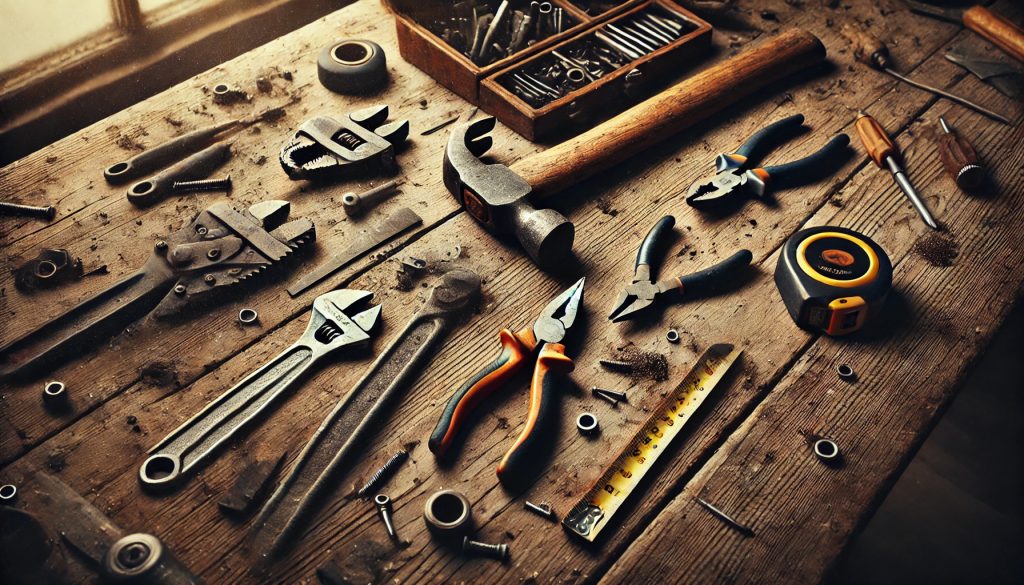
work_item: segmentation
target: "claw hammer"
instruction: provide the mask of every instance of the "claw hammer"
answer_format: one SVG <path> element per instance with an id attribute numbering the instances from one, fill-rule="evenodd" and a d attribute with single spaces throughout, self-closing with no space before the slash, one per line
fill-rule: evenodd
<path id="1" fill-rule="evenodd" d="M 452 130 L 445 154 L 443 172 L 445 186 L 476 220 L 494 234 L 514 233 L 529 256 L 543 269 L 555 268 L 571 254 L 575 230 L 571 222 L 556 210 L 535 208 L 535 203 L 621 162 L 781 79 L 823 61 L 827 53 L 820 40 L 811 33 L 795 29 L 776 36 L 695 75 L 574 138 L 519 161 L 510 166 L 483 163 L 479 158 L 491 147 L 491 137 L 486 135 L 495 125 L 494 117 L 483 118 Z"/>

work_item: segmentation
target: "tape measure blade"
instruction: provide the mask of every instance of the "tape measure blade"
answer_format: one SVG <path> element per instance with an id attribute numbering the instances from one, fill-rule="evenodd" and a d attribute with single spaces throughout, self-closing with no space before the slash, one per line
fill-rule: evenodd
<path id="1" fill-rule="evenodd" d="M 644 477 L 686 423 L 737 360 L 742 352 L 730 344 L 715 344 L 706 351 L 674 391 L 668 394 L 596 482 L 563 519 L 562 525 L 568 532 L 592 543 Z"/>

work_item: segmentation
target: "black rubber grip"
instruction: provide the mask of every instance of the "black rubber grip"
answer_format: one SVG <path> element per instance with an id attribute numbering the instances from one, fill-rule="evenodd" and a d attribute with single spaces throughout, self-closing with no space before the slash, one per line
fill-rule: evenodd
<path id="1" fill-rule="evenodd" d="M 737 271 L 750 264 L 752 260 L 752 253 L 748 250 L 744 249 L 737 252 L 725 260 L 709 268 L 679 278 L 682 285 L 682 295 L 692 294 L 701 296 L 709 294 L 729 285 L 729 278 L 733 272 Z"/>
<path id="2" fill-rule="evenodd" d="M 752 163 L 764 156 L 766 150 L 782 142 L 801 127 L 804 121 L 804 114 L 795 114 L 767 126 L 753 135 L 742 145 L 734 153 L 750 159 Z"/>
<path id="3" fill-rule="evenodd" d="M 646 236 L 641 245 L 638 252 L 635 267 L 644 264 L 653 266 L 658 253 L 672 231 L 675 223 L 675 218 L 669 215 L 661 218 L 652 228 Z"/>
<path id="4" fill-rule="evenodd" d="M 849 154 L 848 146 L 850 141 L 849 135 L 841 134 L 831 139 L 822 149 L 802 159 L 779 165 L 764 168 L 770 177 L 771 185 L 774 189 L 782 189 L 794 187 L 816 181 L 835 172 L 847 158 L 844 154 Z"/>

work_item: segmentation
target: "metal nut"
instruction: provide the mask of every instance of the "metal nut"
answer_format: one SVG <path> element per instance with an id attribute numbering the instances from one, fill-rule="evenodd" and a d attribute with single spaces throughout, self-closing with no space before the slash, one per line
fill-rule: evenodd
<path id="1" fill-rule="evenodd" d="M 65 384 L 62 382 L 54 380 L 46 383 L 43 390 L 43 399 L 46 406 L 53 408 L 64 407 L 68 402 L 68 395 Z"/>
<path id="2" fill-rule="evenodd" d="M 0 502 L 7 504 L 13 503 L 16 497 L 17 493 L 17 487 L 12 484 L 6 484 L 1 486 L 0 487 Z"/>
<path id="3" fill-rule="evenodd" d="M 838 375 L 841 379 L 848 380 L 852 380 L 856 378 L 856 373 L 850 365 L 843 363 L 836 365 L 836 371 Z"/>
<path id="4" fill-rule="evenodd" d="M 441 490 L 430 496 L 425 503 L 424 518 L 428 528 L 436 535 L 446 537 L 462 536 L 470 531 L 472 522 L 471 504 L 466 496 L 454 490 Z"/>
<path id="5" fill-rule="evenodd" d="M 677 329 L 669 329 L 666 334 L 666 339 L 671 343 L 680 343 L 680 335 Z"/>
<path id="6" fill-rule="evenodd" d="M 244 308 L 239 311 L 238 318 L 238 322 L 244 325 L 249 325 L 257 323 L 259 319 L 258 312 L 254 309 L 248 308 Z"/>
<path id="7" fill-rule="evenodd" d="M 838 463 L 841 459 L 841 452 L 839 446 L 831 439 L 822 438 L 813 442 L 813 450 L 818 459 L 827 464 L 832 465 Z"/>
<path id="8" fill-rule="evenodd" d="M 597 417 L 591 413 L 585 412 L 577 416 L 576 425 L 580 433 L 586 436 L 595 435 L 599 429 L 599 425 Z"/>

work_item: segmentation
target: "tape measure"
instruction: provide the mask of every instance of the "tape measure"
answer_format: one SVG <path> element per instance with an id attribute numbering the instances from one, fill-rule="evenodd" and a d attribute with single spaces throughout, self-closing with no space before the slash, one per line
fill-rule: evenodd
<path id="1" fill-rule="evenodd" d="M 742 352 L 729 344 L 716 344 L 709 348 L 673 392 L 668 394 L 637 433 L 594 485 L 573 507 L 561 524 L 567 531 L 587 541 L 593 542 L 641 481 L 644 476 L 723 377 Z"/>
<path id="2" fill-rule="evenodd" d="M 784 247 L 775 271 L 775 281 L 784 302 L 791 316 L 800 327 L 834 336 L 847 334 L 859 330 L 871 316 L 878 312 L 890 289 L 892 280 L 892 264 L 884 250 L 867 236 L 846 228 L 823 226 L 799 231 L 788 240 Z"/>

